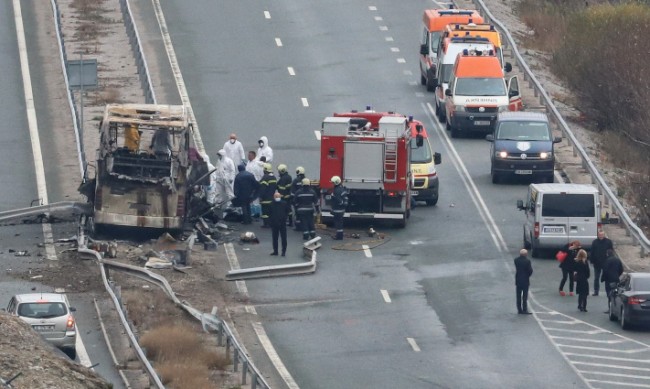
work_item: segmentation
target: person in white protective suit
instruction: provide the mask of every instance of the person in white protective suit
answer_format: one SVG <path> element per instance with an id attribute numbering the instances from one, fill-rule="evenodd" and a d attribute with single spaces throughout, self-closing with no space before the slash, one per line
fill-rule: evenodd
<path id="1" fill-rule="evenodd" d="M 218 171 L 222 172 L 227 181 L 232 185 L 235 177 L 237 173 L 235 165 L 232 159 L 227 156 L 224 149 L 220 149 L 217 154 L 217 158 L 218 158 L 216 167 L 218 168 Z"/>
<path id="2" fill-rule="evenodd" d="M 209 185 L 204 188 L 206 201 L 211 205 L 215 205 L 216 191 L 215 193 L 216 183 L 216 172 L 214 172 L 209 175 Z M 209 157 L 206 153 L 200 153 L 202 160 L 206 162 L 209 173 L 215 170 L 215 166 L 211 164 Z"/>
<path id="3" fill-rule="evenodd" d="M 231 133 L 228 141 L 224 143 L 223 149 L 225 150 L 226 154 L 233 162 L 236 168 L 240 164 L 246 162 L 246 157 L 242 143 L 237 139 L 237 135 L 235 133 Z"/>
<path id="4" fill-rule="evenodd" d="M 262 136 L 258 141 L 259 149 L 258 147 L 257 155 L 257 159 L 260 159 L 263 155 L 266 159 L 266 163 L 271 163 L 273 159 L 273 151 L 271 147 L 270 147 L 268 143 L 268 139 L 266 136 Z"/>

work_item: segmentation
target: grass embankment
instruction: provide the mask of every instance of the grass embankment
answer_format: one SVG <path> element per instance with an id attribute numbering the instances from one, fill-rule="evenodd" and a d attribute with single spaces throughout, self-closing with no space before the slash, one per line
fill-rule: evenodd
<path id="1" fill-rule="evenodd" d="M 641 1 L 619 2 L 613 5 L 603 1 L 588 1 L 588 6 L 582 1 L 540 0 L 522 0 L 519 9 L 520 18 L 535 32 L 528 43 L 535 48 L 553 53 L 551 68 L 575 93 L 577 98 L 574 104 L 602 135 L 600 147 L 622 174 L 618 177 L 619 195 L 628 197 L 639 209 L 639 222 L 647 227 L 650 223 L 650 59 L 650 40 L 647 36 L 650 29 L 650 3 Z"/>

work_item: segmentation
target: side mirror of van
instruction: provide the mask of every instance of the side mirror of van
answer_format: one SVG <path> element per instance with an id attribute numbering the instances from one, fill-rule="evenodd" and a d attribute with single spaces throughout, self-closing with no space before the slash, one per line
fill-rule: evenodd
<path id="1" fill-rule="evenodd" d="M 504 67 L 504 71 L 507 73 L 508 73 L 512 71 L 512 67 L 511 63 L 507 62 L 506 62 Z"/>
<path id="2" fill-rule="evenodd" d="M 437 152 L 435 152 L 434 155 L 434 164 L 437 165 L 441 164 L 441 154 Z"/>
<path id="3" fill-rule="evenodd" d="M 562 142 L 562 138 L 560 137 L 554 137 L 553 139 L 553 143 L 560 143 Z"/>
<path id="4" fill-rule="evenodd" d="M 486 134 L 485 140 L 491 142 L 495 141 L 494 140 L 494 135 L 492 134 L 488 134 L 487 136 Z"/>
<path id="5" fill-rule="evenodd" d="M 523 205 L 523 200 L 517 200 L 517 208 L 520 210 L 525 210 L 524 203 Z"/>
<path id="6" fill-rule="evenodd" d="M 76 312 L 76 308 L 74 307 L 69 307 L 69 311 L 72 312 Z"/>
<path id="7" fill-rule="evenodd" d="M 418 148 L 423 146 L 424 142 L 423 141 L 424 139 L 422 135 L 421 134 L 417 134 L 416 137 L 416 145 Z"/>
<path id="8" fill-rule="evenodd" d="M 428 48 L 427 44 L 421 44 L 420 47 L 420 54 L 423 55 L 428 55 Z"/>
<path id="9" fill-rule="evenodd" d="M 447 96 L 451 97 L 452 95 L 452 93 L 450 89 L 446 89 L 445 92 L 445 96 Z"/>

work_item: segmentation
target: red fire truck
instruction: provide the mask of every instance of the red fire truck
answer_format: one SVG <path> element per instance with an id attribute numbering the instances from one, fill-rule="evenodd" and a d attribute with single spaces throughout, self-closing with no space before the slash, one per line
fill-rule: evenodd
<path id="1" fill-rule="evenodd" d="M 326 223 L 332 220 L 331 196 L 333 185 L 330 180 L 334 176 L 339 176 L 349 193 L 348 206 L 345 213 L 345 219 L 393 220 L 399 227 L 404 227 L 410 215 L 412 178 L 410 169 L 411 137 L 411 127 L 416 126 L 416 122 L 402 115 L 391 112 L 374 112 L 368 107 L 367 111 L 359 112 L 337 113 L 323 120 L 321 132 L 321 151 L 319 187 L 321 194 L 321 217 Z M 423 145 L 423 138 L 418 133 L 416 145 Z"/>

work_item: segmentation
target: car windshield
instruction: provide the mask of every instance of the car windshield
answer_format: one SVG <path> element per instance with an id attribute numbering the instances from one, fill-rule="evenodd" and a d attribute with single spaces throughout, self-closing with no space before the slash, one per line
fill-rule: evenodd
<path id="1" fill-rule="evenodd" d="M 506 96 L 505 81 L 501 78 L 458 78 L 456 82 L 455 95 L 460 96 Z"/>
<path id="2" fill-rule="evenodd" d="M 650 278 L 644 277 L 634 277 L 632 280 L 632 290 L 637 291 L 646 291 L 644 292 L 650 291 Z"/>
<path id="3" fill-rule="evenodd" d="M 532 141 L 550 141 L 550 131 L 546 122 L 532 121 L 505 121 L 499 123 L 496 134 L 496 139 L 505 140 Z"/>
<path id="4" fill-rule="evenodd" d="M 62 316 L 67 314 L 67 309 L 64 303 L 56 302 L 48 303 L 50 302 L 40 302 L 36 303 L 24 303 L 19 305 L 17 312 L 18 316 L 30 318 L 50 318 Z"/>
<path id="5" fill-rule="evenodd" d="M 410 139 L 411 153 L 411 163 L 428 163 L 432 161 L 432 156 L 428 139 L 425 138 L 422 147 L 417 147 L 415 138 Z"/>

